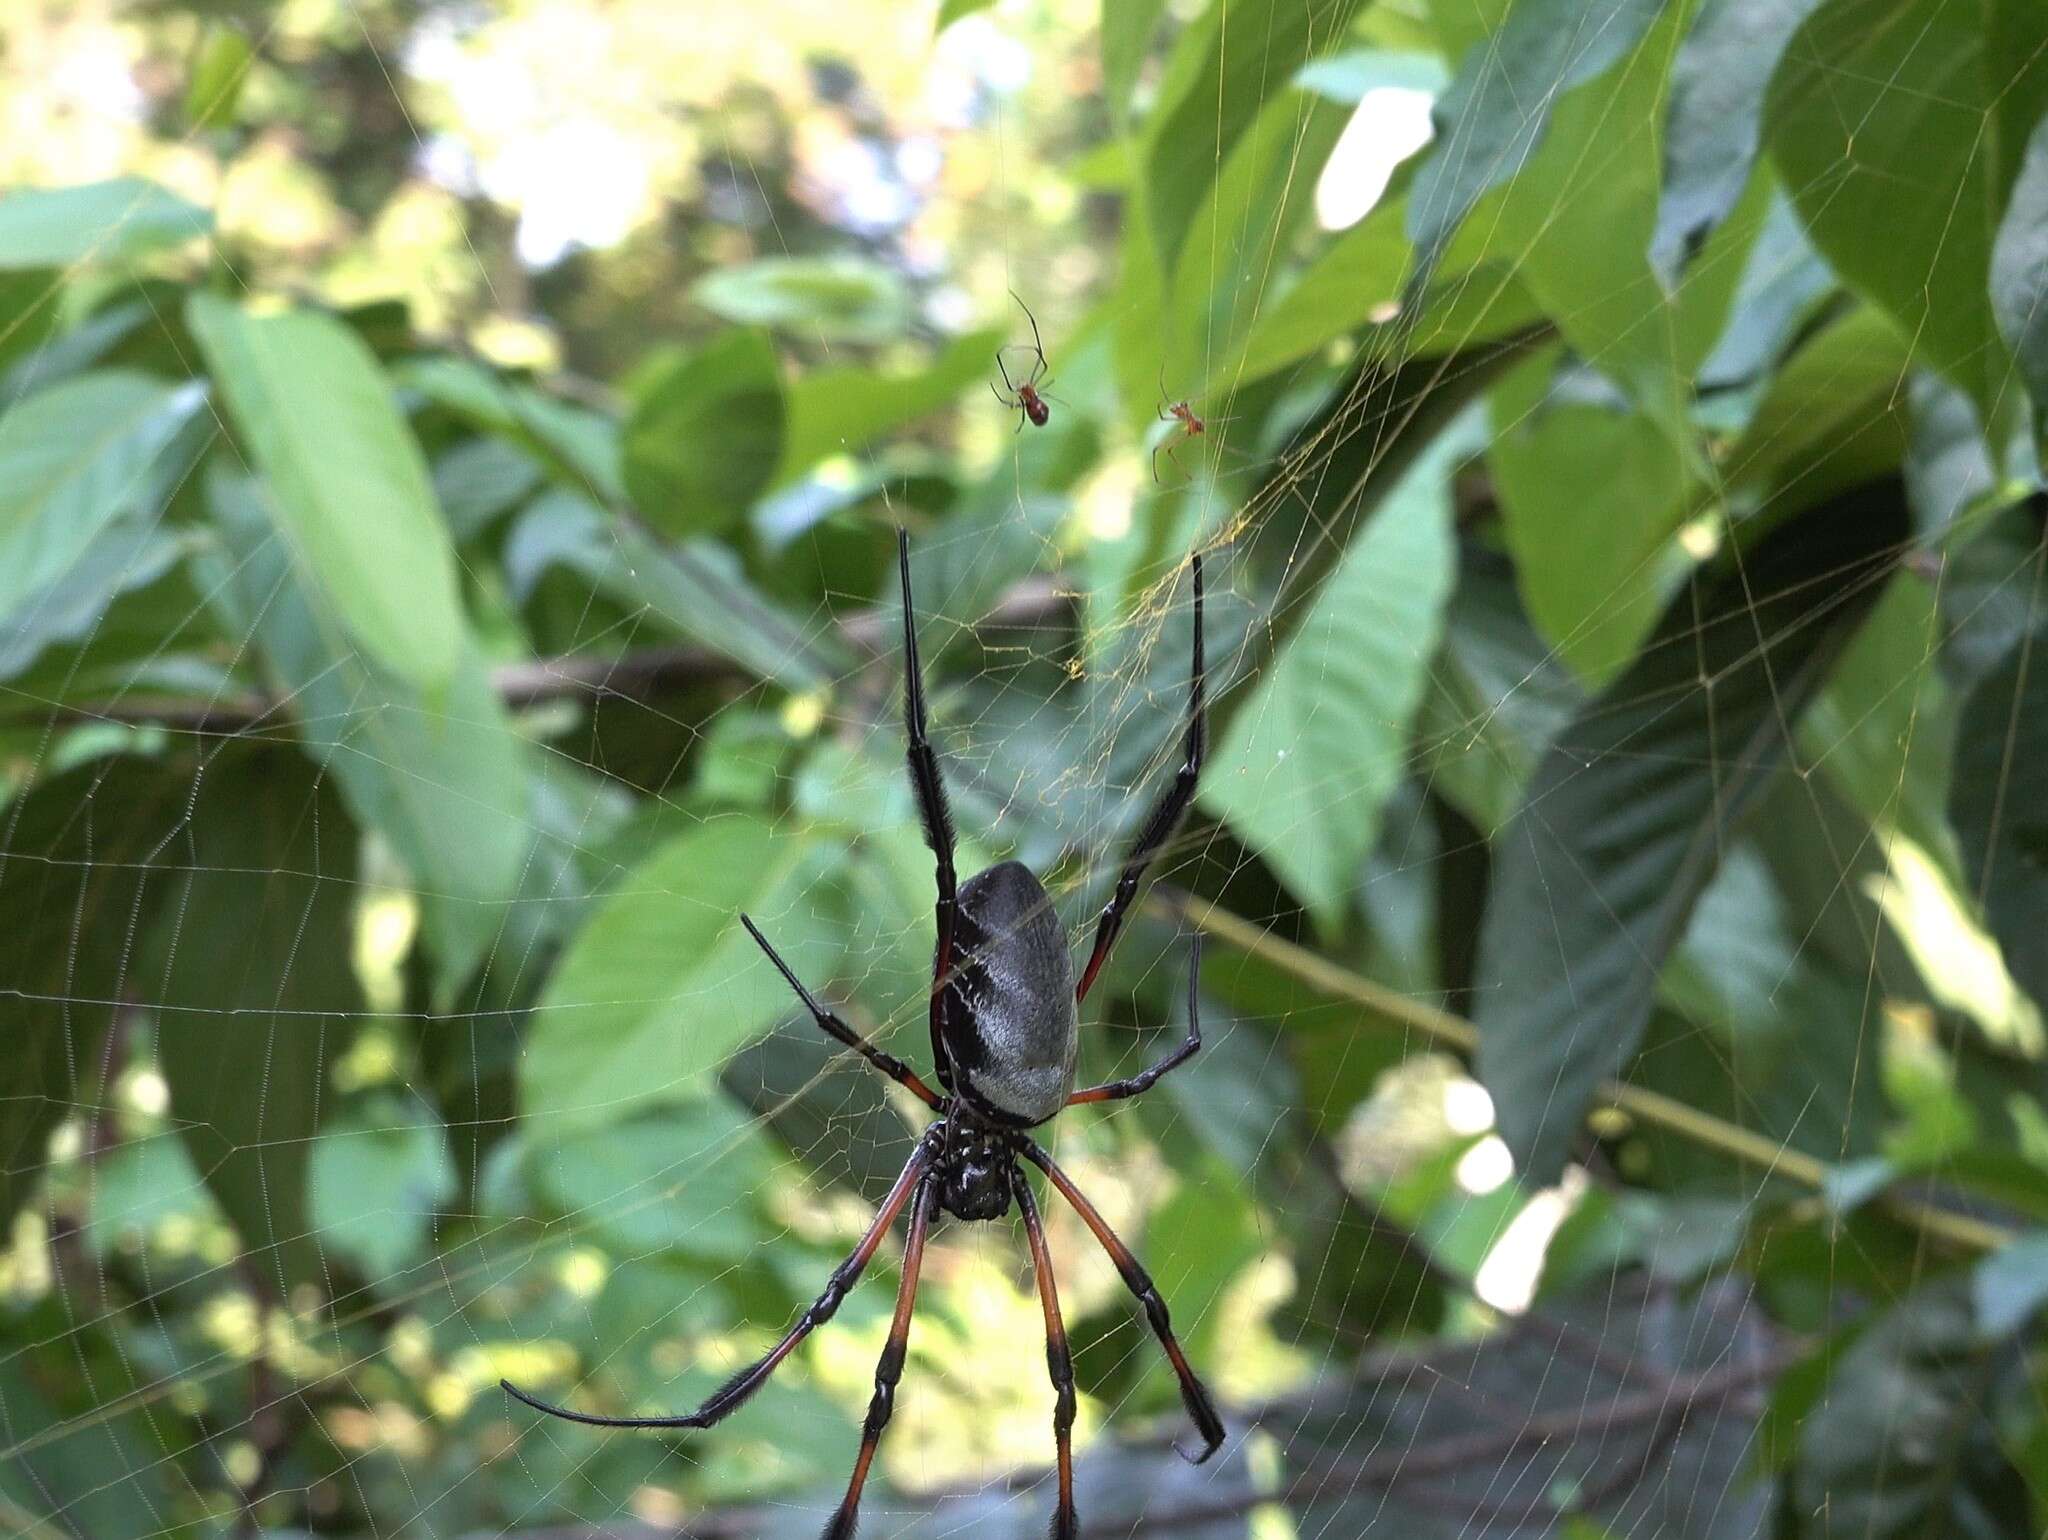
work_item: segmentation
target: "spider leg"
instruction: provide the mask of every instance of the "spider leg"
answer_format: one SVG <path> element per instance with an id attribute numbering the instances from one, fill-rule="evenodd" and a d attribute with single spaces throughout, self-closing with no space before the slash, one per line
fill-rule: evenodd
<path id="1" fill-rule="evenodd" d="M 1036 1142 L 1028 1139 L 1019 1142 L 1023 1153 L 1045 1173 L 1048 1179 L 1085 1222 L 1116 1267 L 1127 1288 L 1138 1299 L 1177 1376 L 1184 1406 L 1204 1439 L 1200 1451 L 1192 1454 L 1176 1443 L 1176 1452 L 1195 1465 L 1205 1462 L 1222 1445 L 1226 1433 L 1209 1394 L 1195 1374 L 1173 1332 L 1167 1306 L 1147 1272 L 1077 1186 Z"/>
<path id="2" fill-rule="evenodd" d="M 1004 350 L 999 348 L 996 352 L 995 358 L 1005 383 L 1013 398 L 1017 392 L 1017 387 L 1008 375 L 1004 357 Z"/>
<path id="3" fill-rule="evenodd" d="M 1076 1409 L 1075 1380 L 1066 1330 L 1059 1306 L 1055 1278 L 1040 1216 L 1020 1168 L 1012 1166 L 1012 1185 L 1026 1231 L 1045 1320 L 1047 1364 L 1055 1395 L 1054 1428 L 1057 1460 L 1058 1502 L 1050 1532 L 1051 1540 L 1074 1540 L 1079 1532 L 1073 1497 L 1071 1435 Z"/>
<path id="4" fill-rule="evenodd" d="M 940 1023 L 940 1003 L 943 983 L 951 970 L 957 900 L 954 827 L 938 762 L 928 738 L 927 718 L 916 632 L 907 532 L 899 528 L 899 557 L 904 631 L 906 756 L 927 842 L 935 856 L 935 905 L 936 951 L 930 1006 L 930 1029 L 934 1062 L 940 1069 L 942 1081 L 946 1081 Z"/>
<path id="5" fill-rule="evenodd" d="M 1030 325 L 1034 340 L 1033 347 L 1037 357 L 1037 363 L 1030 382 L 1035 384 L 1046 371 L 1047 361 L 1041 338 L 1034 315 L 1013 288 L 1010 294 L 1024 312 Z"/>
<path id="6" fill-rule="evenodd" d="M 1016 403 L 998 391 L 992 382 L 988 382 L 992 393 L 999 402 L 1006 407 L 1014 408 Z"/>
<path id="7" fill-rule="evenodd" d="M 1203 579 L 1201 554 L 1197 551 L 1191 558 L 1193 590 L 1193 658 L 1184 760 L 1172 783 L 1151 812 L 1131 852 L 1115 890 L 1100 916 L 1092 953 L 1076 989 L 1076 1002 L 1084 1000 L 1120 931 L 1146 871 L 1193 800 L 1205 752 L 1206 722 L 1204 706 Z"/>
<path id="8" fill-rule="evenodd" d="M 1201 934 L 1192 935 L 1188 995 L 1188 1034 L 1181 1044 L 1156 1063 L 1133 1077 L 1102 1084 L 1075 1092 L 1069 1096 L 1066 1105 L 1125 1099 L 1141 1095 L 1148 1091 L 1166 1074 L 1194 1056 L 1202 1045 L 1198 1011 L 1198 989 L 1201 949 Z"/>
<path id="9" fill-rule="evenodd" d="M 915 1195 L 902 1266 L 902 1274 L 892 1325 L 876 1368 L 873 1393 L 866 1415 L 860 1449 L 845 1497 L 823 1534 L 823 1540 L 853 1540 L 860 1498 L 881 1436 L 892 1415 L 895 1390 L 902 1373 L 926 1239 L 936 1203 L 930 1175 L 920 1181 Z"/>
<path id="10" fill-rule="evenodd" d="M 821 1005 L 746 914 L 739 916 L 743 925 L 798 996 L 820 1029 L 865 1058 L 885 1075 L 903 1086 L 935 1110 L 941 1109 L 942 1100 L 902 1061 L 876 1047 L 839 1017 Z"/>
<path id="11" fill-rule="evenodd" d="M 611 1417 L 582 1413 L 540 1400 L 501 1378 L 500 1388 L 536 1410 L 561 1419 L 590 1426 L 628 1428 L 704 1429 L 718 1422 L 749 1398 L 814 1328 L 831 1318 L 861 1275 L 914 1189 L 923 1182 L 932 1160 L 934 1142 L 929 1136 L 921 1139 L 868 1231 L 847 1259 L 833 1272 L 823 1291 L 780 1342 L 759 1360 L 735 1374 L 694 1412 L 680 1415 L 647 1417 Z"/>

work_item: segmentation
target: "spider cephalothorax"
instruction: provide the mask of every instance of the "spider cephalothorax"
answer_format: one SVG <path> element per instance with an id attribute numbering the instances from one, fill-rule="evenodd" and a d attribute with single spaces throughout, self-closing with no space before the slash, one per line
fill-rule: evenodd
<path id="1" fill-rule="evenodd" d="M 813 1329 L 834 1314 L 900 1215 L 909 1214 L 899 1293 L 849 1487 L 825 1532 L 825 1540 L 848 1540 L 903 1363 L 929 1225 L 941 1210 L 969 1222 L 999 1219 L 1015 1204 L 1022 1217 L 1045 1318 L 1048 1366 L 1054 1387 L 1058 1491 L 1053 1540 L 1076 1536 L 1070 1441 L 1075 1405 L 1073 1372 L 1050 1257 L 1023 1163 L 1035 1164 L 1105 1248 L 1168 1356 L 1203 1445 L 1186 1456 L 1199 1464 L 1222 1445 L 1223 1425 L 1173 1333 L 1167 1307 L 1140 1263 L 1029 1131 L 1067 1106 L 1138 1096 L 1199 1049 L 1199 936 L 1191 946 L 1187 1036 L 1172 1052 L 1136 1076 L 1075 1091 L 1078 1013 L 1136 898 L 1140 881 L 1192 800 L 1204 753 L 1202 567 L 1193 557 L 1193 661 L 1183 763 L 1144 825 L 1099 920 L 1089 958 L 1076 983 L 1065 933 L 1040 880 L 1020 862 L 1004 862 L 958 883 L 950 809 L 928 732 L 912 602 L 907 536 L 900 534 L 909 770 L 936 867 L 936 941 L 929 1032 L 942 1095 L 819 1003 L 745 914 L 742 922 L 821 1028 L 923 1101 L 936 1114 L 860 1242 L 785 1337 L 688 1415 L 616 1418 L 576 1412 L 538 1400 L 504 1381 L 503 1388 L 529 1405 L 559 1418 L 597 1426 L 680 1429 L 707 1428 L 743 1403 Z"/>

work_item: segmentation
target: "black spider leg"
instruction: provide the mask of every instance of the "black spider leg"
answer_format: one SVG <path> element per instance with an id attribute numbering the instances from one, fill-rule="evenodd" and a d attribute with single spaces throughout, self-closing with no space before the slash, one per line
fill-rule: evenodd
<path id="1" fill-rule="evenodd" d="M 1166 1074 L 1194 1056 L 1202 1046 L 1198 1008 L 1198 992 L 1202 939 L 1199 932 L 1191 936 L 1188 994 L 1188 1033 L 1183 1042 L 1159 1061 L 1135 1076 L 1090 1087 L 1070 1094 L 1066 1105 L 1125 1099 L 1141 1095 L 1148 1091 Z"/>
<path id="2" fill-rule="evenodd" d="M 926 839 L 935 856 L 935 963 L 929 1010 L 932 1053 L 943 1083 L 952 1084 L 941 1034 L 941 994 L 952 967 L 957 899 L 954 826 L 937 758 L 929 741 L 925 700 L 917 642 L 907 532 L 899 527 L 899 558 L 904 632 L 906 757 Z"/>
<path id="3" fill-rule="evenodd" d="M 716 1424 L 750 1397 L 813 1329 L 831 1319 L 856 1282 L 915 1189 L 922 1183 L 932 1163 L 935 1142 L 929 1133 L 919 1143 L 883 1203 L 873 1224 L 847 1259 L 833 1272 L 823 1291 L 780 1342 L 763 1357 L 734 1375 L 694 1412 L 681 1415 L 645 1417 L 609 1417 L 578 1412 L 540 1400 L 501 1378 L 500 1388 L 536 1410 L 567 1421 L 598 1427 L 700 1429 Z"/>
<path id="4" fill-rule="evenodd" d="M 1051 1540 L 1074 1540 L 1078 1526 L 1073 1497 L 1071 1433 L 1076 1411 L 1076 1387 L 1068 1339 L 1058 1300 L 1056 1281 L 1040 1216 L 1020 1167 L 1011 1164 L 1013 1194 L 1020 1210 L 1030 1249 L 1045 1321 L 1047 1364 L 1055 1395 L 1054 1428 L 1056 1446 L 1058 1497 L 1050 1532 Z"/>
<path id="5" fill-rule="evenodd" d="M 1116 1267 L 1127 1288 L 1138 1299 L 1178 1379 L 1184 1406 L 1203 1437 L 1203 1447 L 1195 1454 L 1176 1444 L 1176 1452 L 1195 1465 L 1205 1462 L 1222 1445 L 1226 1433 L 1211 1398 L 1190 1365 L 1172 1330 L 1168 1307 L 1144 1268 L 1073 1181 L 1034 1140 L 1019 1139 L 1021 1152 L 1038 1166 L 1091 1230 Z"/>
<path id="6" fill-rule="evenodd" d="M 828 1035 L 860 1054 L 885 1075 L 903 1086 L 936 1111 L 942 1109 L 942 1100 L 905 1063 L 875 1046 L 834 1013 L 824 1008 L 799 979 L 745 912 L 739 916 L 743 925 L 798 996 L 818 1027 Z"/>
<path id="7" fill-rule="evenodd" d="M 892 1415 L 895 1389 L 904 1367 L 908 1337 L 930 1221 L 937 1205 L 932 1176 L 922 1178 L 914 1198 L 893 1321 L 875 1372 L 873 1394 L 866 1414 L 859 1453 L 843 1501 L 824 1531 L 822 1540 L 853 1540 L 862 1491 L 883 1432 Z"/>
<path id="8" fill-rule="evenodd" d="M 1174 780 L 1151 812 L 1129 856 L 1112 897 L 1100 915 L 1093 949 L 1076 989 L 1077 1004 L 1086 997 L 1117 936 L 1136 897 L 1143 875 L 1173 832 L 1193 800 L 1205 753 L 1206 721 L 1204 701 L 1203 572 L 1200 552 L 1191 556 L 1193 597 L 1193 659 L 1184 758 Z"/>

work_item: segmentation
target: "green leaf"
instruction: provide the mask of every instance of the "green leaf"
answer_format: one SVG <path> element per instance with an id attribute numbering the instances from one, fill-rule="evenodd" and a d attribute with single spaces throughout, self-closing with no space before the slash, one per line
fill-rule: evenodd
<path id="1" fill-rule="evenodd" d="M 1413 469 L 1355 541 L 1317 597 L 1314 610 L 1252 693 L 1215 749 L 1205 774 L 1200 801 L 1265 858 L 1329 931 L 1341 924 L 1378 831 L 1380 807 L 1405 770 L 1409 723 L 1421 701 L 1455 571 L 1447 467 L 1433 457 Z"/>
<path id="2" fill-rule="evenodd" d="M 2005 1338 L 2025 1326 L 2048 1301 L 2048 1231 L 2037 1231 L 2013 1241 L 1977 1264 L 1972 1280 L 1972 1294 L 1979 1330 L 1991 1338 Z"/>
<path id="3" fill-rule="evenodd" d="M 431 1217 L 457 1190 L 456 1176 L 438 1118 L 416 1098 L 386 1093 L 370 1097 L 325 1128 L 314 1141 L 310 1165 L 311 1213 L 322 1247 L 350 1258 L 371 1282 L 385 1281 L 427 1253 Z"/>
<path id="4" fill-rule="evenodd" d="M 187 600 L 176 617 L 154 615 L 139 641 L 124 628 L 107 628 L 108 612 L 122 596 L 148 588 L 170 572 L 192 542 L 158 524 L 122 519 L 102 530 L 62 577 L 22 599 L 0 629 L 0 679 L 19 679 L 49 650 L 69 645 L 56 680 L 59 694 L 82 693 L 99 683 L 98 659 L 156 656 L 164 651 L 166 624 L 174 626 L 191 611 Z M 46 676 L 60 665 L 47 663 L 37 674 Z"/>
<path id="5" fill-rule="evenodd" d="M 1529 623 L 1506 562 L 1496 554 L 1468 549 L 1462 553 L 1456 590 L 1448 609 L 1442 655 L 1431 673 L 1418 737 L 1423 745 L 1420 768 L 1429 784 L 1490 839 L 1507 823 L 1519 805 L 1544 748 L 1585 702 L 1583 690 Z"/>
<path id="6" fill-rule="evenodd" d="M 261 487 L 217 467 L 207 480 L 208 500 L 229 559 L 210 564 L 208 587 L 231 635 L 252 637 L 263 669 L 295 718 L 308 755 L 329 771 L 358 823 L 388 839 L 421 891 L 427 942 L 436 962 L 443 999 L 472 972 L 499 934 L 506 904 L 517 891 L 531 841 L 528 756 L 474 643 L 464 640 L 452 674 L 433 696 L 338 638 L 294 570 Z"/>
<path id="7" fill-rule="evenodd" d="M 935 31 L 942 31 L 957 21 L 990 7 L 995 0 L 942 0 Z"/>
<path id="8" fill-rule="evenodd" d="M 139 510 L 161 490 L 150 471 L 205 398 L 204 385 L 194 382 L 172 385 L 138 374 L 105 371 L 71 379 L 34 394 L 0 415 L 0 619 L 10 626 L 33 623 L 22 616 L 32 597 L 64 580 L 102 532 L 122 515 Z"/>
<path id="9" fill-rule="evenodd" d="M 161 912 L 141 940 L 137 979 L 158 1009 L 158 1051 L 175 1121 L 200 1172 L 241 1238 L 244 1257 L 280 1300 L 302 1282 L 326 1290 L 329 1282 L 310 1220 L 307 1175 L 330 1061 L 345 1044 L 362 1003 L 351 960 L 356 890 L 356 836 L 329 782 L 296 753 L 269 750 L 215 759 L 197 780 L 190 812 L 162 853 L 170 869 Z"/>
<path id="10" fill-rule="evenodd" d="M 659 530 L 676 537 L 723 532 L 735 526 L 771 480 L 783 455 L 785 404 L 775 351 L 765 333 L 736 330 L 677 362 L 643 393 L 624 431 L 625 486 L 640 512 Z"/>
<path id="11" fill-rule="evenodd" d="M 185 119 L 194 131 L 224 127 L 234 119 L 239 100 L 255 56 L 254 49 L 242 30 L 231 24 L 217 23 L 209 26 L 194 56 L 183 104 Z"/>
<path id="12" fill-rule="evenodd" d="M 1120 122 L 1128 115 L 1131 96 L 1167 0 L 1103 0 L 1100 21 L 1103 93 L 1113 116 Z"/>
<path id="13" fill-rule="evenodd" d="M 1688 511 L 1693 483 L 1686 458 L 1659 424 L 1630 406 L 1598 375 L 1569 365 L 1552 379 L 1548 360 L 1539 359 L 1513 375 L 1492 398 L 1498 432 L 1487 453 L 1503 512 L 1503 526 L 1529 616 L 1584 679 L 1602 682 L 1628 660 L 1656 618 L 1670 589 L 1668 563 L 1662 560 Z"/>
<path id="14" fill-rule="evenodd" d="M 2033 134 L 1992 249 L 1989 281 L 1991 304 L 2000 333 L 2011 349 L 2035 405 L 2037 422 L 2048 425 L 2048 121 L 2042 122 Z"/>
<path id="15" fill-rule="evenodd" d="M 1742 195 L 1759 150 L 1765 88 L 1788 40 L 1819 0 L 1704 0 L 1673 62 L 1664 135 L 1663 188 L 1650 250 L 1653 264 L 1666 287 L 1674 287 L 1694 250 L 1732 211 Z"/>
<path id="16" fill-rule="evenodd" d="M 755 1256 L 763 1235 L 755 1198 L 768 1189 L 775 1165 L 760 1137 L 759 1125 L 724 1095 L 713 1092 L 684 1106 L 602 1127 L 576 1129 L 559 1138 L 545 1138 L 531 1144 L 527 1160 L 537 1187 L 554 1209 L 628 1257 L 677 1253 L 725 1264 L 743 1264 Z"/>
<path id="17" fill-rule="evenodd" d="M 833 639 L 804 626 L 752 587 L 730 552 L 705 540 L 674 548 L 657 542 L 630 520 L 615 517 L 579 494 L 561 490 L 537 498 L 512 527 L 503 551 L 507 580 L 516 600 L 524 603 L 547 568 L 565 567 L 648 623 L 698 643 L 793 691 L 826 686 L 852 663 Z"/>
<path id="18" fill-rule="evenodd" d="M 0 1466 L 0 1520 L 24 1540 L 150 1535 L 160 1529 L 172 1497 L 168 1458 L 150 1434 L 152 1421 L 162 1426 L 163 1414 L 140 1409 L 117 1413 L 114 1409 L 143 1387 L 135 1382 L 138 1364 L 105 1362 L 108 1344 L 92 1326 L 68 1320 L 52 1334 L 65 1340 L 63 1351 L 45 1356 L 16 1345 L 0 1365 L 0 1425 L 9 1436 L 10 1454 Z M 175 1483 L 182 1494 L 193 1490 L 189 1481 Z"/>
<path id="19" fill-rule="evenodd" d="M 925 367 L 910 373 L 880 374 L 858 366 L 821 370 L 804 375 L 787 388 L 787 422 L 774 482 L 781 484 L 828 456 L 855 452 L 879 436 L 953 403 L 961 391 L 987 373 L 1003 334 L 989 330 L 961 336 Z"/>
<path id="20" fill-rule="evenodd" d="M 272 486 L 271 508 L 296 564 L 352 634 L 385 669 L 421 686 L 445 686 L 459 664 L 465 632 L 451 543 L 435 506 L 426 463 L 398 412 L 378 363 L 355 333 L 331 317 L 304 311 L 258 317 L 215 295 L 195 294 L 187 305 L 187 321 L 226 399 L 252 460 Z"/>
<path id="21" fill-rule="evenodd" d="M 1601 75 L 1631 52 L 1666 6 L 1664 0 L 1522 0 L 1495 36 L 1466 54 L 1451 85 L 1435 105 L 1436 141 L 1412 184 L 1408 206 L 1408 230 L 1416 252 L 1415 270 L 1420 281 L 1429 282 L 1450 240 L 1485 192 L 1519 177 L 1543 140 L 1559 100 L 1575 87 Z"/>
<path id="22" fill-rule="evenodd" d="M 537 1008 L 520 1068 L 521 1109 L 542 1131 L 619 1122 L 649 1102 L 690 1102 L 701 1097 L 726 1059 L 765 1030 L 791 1004 L 787 988 L 739 924 L 739 912 L 749 911 L 799 976 L 821 976 L 833 954 L 797 910 L 807 880 L 839 859 L 836 846 L 748 815 L 720 817 L 659 847 L 627 875 L 571 942 Z"/>
<path id="23" fill-rule="evenodd" d="M 1167 329 L 1150 350 L 1160 354 L 1172 398 L 1206 390 L 1210 381 L 1241 382 L 1246 374 L 1238 359 L 1247 333 L 1257 324 L 1267 301 L 1271 275 L 1291 249 L 1296 227 L 1311 210 L 1316 179 L 1305 170 L 1323 165 L 1350 118 L 1351 110 L 1321 98 L 1290 92 L 1273 98 L 1238 139 L 1192 214 L 1166 300 Z"/>
<path id="24" fill-rule="evenodd" d="M 1771 377 L 1767 392 L 1740 438 L 1723 457 L 1722 471 L 1731 484 L 1754 489 L 1775 506 L 1789 497 L 1800 507 L 1902 465 L 1907 449 L 1902 383 L 1911 358 L 1894 325 L 1875 309 L 1859 306 L 1812 337 Z"/>
<path id="25" fill-rule="evenodd" d="M 589 496 L 613 503 L 625 497 L 620 429 L 614 420 L 601 412 L 563 401 L 529 386 L 509 381 L 489 369 L 462 359 L 434 355 L 399 365 L 393 372 L 401 382 L 480 427 L 519 444 L 564 482 Z"/>
<path id="26" fill-rule="evenodd" d="M 1970 881 L 2016 981 L 2048 1009 L 2048 949 L 2041 940 L 2048 932 L 2048 643 L 2040 629 L 2020 639 L 2001 663 L 1980 681 L 1963 702 L 1948 806 Z"/>
<path id="27" fill-rule="evenodd" d="M 1317 475 L 1309 488 L 1302 487 L 1297 450 L 1279 456 L 1276 469 L 1249 498 L 1248 505 L 1271 510 L 1239 538 L 1247 570 L 1261 575 L 1271 599 L 1245 639 L 1237 661 L 1239 677 L 1258 677 L 1313 610 L 1314 598 L 1360 532 L 1415 465 L 1474 421 L 1468 411 L 1516 362 L 1549 339 L 1539 327 L 1507 341 L 1446 358 L 1412 359 L 1395 369 L 1383 369 L 1368 358 L 1330 393 L 1330 404 L 1293 436 L 1294 446 L 1318 446 Z M 1252 692 L 1218 688 L 1210 716 L 1214 740 L 1228 739 L 1231 723 Z"/>
<path id="28" fill-rule="evenodd" d="M 1787 523 L 1735 562 L 1696 577 L 1673 602 L 1642 656 L 1551 745 L 1517 820 L 1498 840 L 1478 964 L 1479 1075 L 1494 1098 L 1500 1128 L 1525 1182 L 1541 1187 L 1557 1180 L 1596 1088 L 1631 1062 L 1653 1004 L 1658 976 L 1734 827 L 1787 755 L 1787 736 L 1876 599 L 1907 532 L 1903 494 L 1894 482 L 1861 489 Z"/>
<path id="29" fill-rule="evenodd" d="M 1144 154 L 1144 207 L 1162 271 L 1174 272 L 1197 212 L 1238 142 L 1271 97 L 1289 89 L 1292 78 L 1306 61 L 1344 41 L 1360 0 L 1247 0 L 1243 3 L 1211 4 L 1177 39 L 1149 119 Z"/>
<path id="30" fill-rule="evenodd" d="M 740 326 L 795 330 L 812 340 L 877 343 L 899 336 L 910 322 L 910 300 L 899 275 L 875 261 L 853 256 L 827 257 L 773 257 L 712 272 L 695 283 L 691 297 L 717 315 Z"/>
<path id="31" fill-rule="evenodd" d="M 213 223 L 209 213 L 145 179 L 131 177 L 56 189 L 21 189 L 0 198 L 0 270 L 68 267 L 78 262 L 119 263 L 209 235 Z"/>
<path id="32" fill-rule="evenodd" d="M 1260 308 L 1244 345 L 1242 378 L 1252 380 L 1303 359 L 1369 322 L 1386 318 L 1400 299 L 1401 286 L 1408 271 L 1410 249 L 1404 227 L 1405 204 L 1384 204 L 1330 243 L 1292 284 Z"/>
<path id="33" fill-rule="evenodd" d="M 1425 92 L 1432 96 L 1440 95 L 1448 86 L 1451 79 L 1442 59 L 1434 53 L 1370 48 L 1315 59 L 1296 74 L 1296 86 L 1353 107 L 1372 91 L 1387 88 Z"/>
<path id="34" fill-rule="evenodd" d="M 1989 421 L 2012 364 L 1993 317 L 1986 285 L 1993 241 L 2048 75 L 2039 62 L 2048 45 L 2048 11 L 2026 0 L 1828 0 L 1795 33 L 1769 85 L 1764 125 L 1771 154 L 1817 245 L 1849 284 L 1889 313 L 1912 342 L 1914 356 L 1940 371 L 1971 396 Z"/>
<path id="35" fill-rule="evenodd" d="M 0 808 L 0 989 L 8 998 L 7 1052 L 0 1054 L 0 1222 L 9 1222 L 40 1179 L 48 1137 L 86 1091 L 79 1079 L 96 1071 L 115 1004 L 127 989 L 129 960 L 137 929 L 162 897 L 149 872 L 152 854 L 175 828 L 190 790 L 190 778 L 146 760 L 114 756 L 36 783 Z"/>
<path id="36" fill-rule="evenodd" d="M 2000 1451 L 1990 1418 L 1990 1388 L 1998 1366 L 1990 1345 L 1979 1335 L 1961 1278 L 1950 1277 L 1925 1286 L 1877 1318 L 1835 1362 L 1822 1403 L 1799 1426 L 1800 1457 L 1792 1477 L 1794 1500 L 1803 1511 L 1826 1514 L 1828 1530 L 1880 1540 L 1937 1535 L 1982 1536 L 2027 1534 L 2033 1529 L 2024 1480 Z"/>

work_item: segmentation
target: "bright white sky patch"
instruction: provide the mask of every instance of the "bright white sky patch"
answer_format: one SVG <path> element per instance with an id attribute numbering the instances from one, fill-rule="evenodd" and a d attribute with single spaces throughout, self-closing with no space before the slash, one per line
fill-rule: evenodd
<path id="1" fill-rule="evenodd" d="M 1318 222 L 1324 229 L 1335 230 L 1354 224 L 1372 210 L 1382 196 L 1395 169 L 1430 141 L 1433 134 L 1430 111 L 1434 98 L 1430 92 L 1408 87 L 1385 86 L 1366 91 L 1336 144 L 1317 183 L 1315 201 Z"/>

